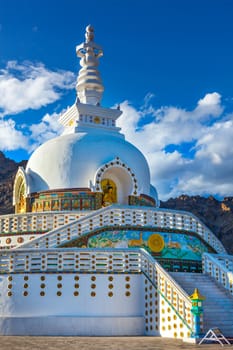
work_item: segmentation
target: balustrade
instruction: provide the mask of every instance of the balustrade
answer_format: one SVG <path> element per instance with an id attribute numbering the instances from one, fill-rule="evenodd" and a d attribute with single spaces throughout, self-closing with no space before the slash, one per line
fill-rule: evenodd
<path id="1" fill-rule="evenodd" d="M 36 238 L 28 243 L 23 244 L 19 247 L 36 248 L 54 248 L 70 240 L 77 238 L 98 228 L 130 225 L 140 229 L 141 226 L 146 227 L 154 227 L 171 229 L 177 229 L 196 232 L 199 236 L 213 247 L 215 248 L 218 253 L 224 253 L 225 249 L 221 243 L 207 227 L 191 214 L 182 212 L 170 211 L 165 209 L 136 207 L 127 207 L 115 205 L 94 211 L 81 217 L 77 213 L 78 219 L 75 219 L 74 214 L 70 212 L 66 214 L 66 224 L 60 216 L 61 221 L 58 228 L 51 229 L 51 231 L 39 238 Z M 196 227 L 196 231 L 194 231 L 193 227 Z M 46 217 L 45 212 L 42 216 Z M 56 218 L 60 218 L 58 214 Z M 71 219 L 68 218 L 70 214 Z M 185 224 L 183 221 L 185 217 Z"/>
<path id="2" fill-rule="evenodd" d="M 229 255 L 216 254 L 212 254 L 204 253 L 202 257 L 203 271 L 203 273 L 207 273 L 208 274 L 212 277 L 233 295 L 233 256 Z"/>
<path id="3" fill-rule="evenodd" d="M 0 235 L 29 232 L 38 231 L 48 231 L 74 221 L 83 216 L 87 215 L 87 212 L 44 212 L 42 213 L 36 213 L 14 214 L 4 215 L 0 216 Z"/>

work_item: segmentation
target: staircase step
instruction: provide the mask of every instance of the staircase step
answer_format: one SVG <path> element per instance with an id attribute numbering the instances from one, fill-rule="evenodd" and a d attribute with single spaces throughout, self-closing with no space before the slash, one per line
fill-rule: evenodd
<path id="1" fill-rule="evenodd" d="M 211 328 L 217 327 L 221 330 L 224 335 L 229 336 L 233 336 L 233 296 L 231 296 L 229 292 L 216 282 L 208 275 L 193 273 L 186 273 L 172 272 L 171 275 L 174 280 L 190 295 L 192 294 L 195 288 L 198 288 L 199 292 L 207 298 L 203 302 L 203 308 L 204 330 L 207 331 Z"/>

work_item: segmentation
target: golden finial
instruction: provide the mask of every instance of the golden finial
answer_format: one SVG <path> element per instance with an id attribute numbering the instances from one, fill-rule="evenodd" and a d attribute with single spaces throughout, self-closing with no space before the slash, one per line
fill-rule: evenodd
<path id="1" fill-rule="evenodd" d="M 205 300 L 205 297 L 201 295 L 198 289 L 199 288 L 195 288 L 193 293 L 190 297 L 191 300 L 198 300 L 196 299 L 201 300 Z"/>

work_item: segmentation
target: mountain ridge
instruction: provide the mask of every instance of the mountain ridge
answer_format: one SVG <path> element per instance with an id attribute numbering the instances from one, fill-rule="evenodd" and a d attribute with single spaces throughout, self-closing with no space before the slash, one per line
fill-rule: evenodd
<path id="1" fill-rule="evenodd" d="M 13 186 L 14 178 L 18 169 L 19 166 L 25 167 L 27 162 L 28 161 L 24 160 L 20 162 L 15 162 L 15 161 L 11 159 L 6 157 L 3 152 L 0 151 L 0 215 L 8 214 L 14 212 L 14 208 L 12 202 L 13 190 Z"/>
<path id="2" fill-rule="evenodd" d="M 182 210 L 191 212 L 201 220 L 219 239 L 223 244 L 228 253 L 233 254 L 233 196 L 226 197 L 221 201 L 212 196 L 207 197 L 203 197 L 198 195 L 194 196 L 182 195 L 176 198 L 171 198 L 166 201 L 161 201 L 161 207 L 169 209 Z"/>

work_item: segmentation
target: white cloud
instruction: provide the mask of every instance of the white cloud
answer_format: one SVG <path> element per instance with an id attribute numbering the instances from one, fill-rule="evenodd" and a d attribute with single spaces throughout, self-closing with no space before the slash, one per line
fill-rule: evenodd
<path id="1" fill-rule="evenodd" d="M 121 108 L 123 113 L 119 120 L 118 125 L 122 128 L 122 132 L 126 135 L 126 139 L 135 144 L 145 155 L 149 163 L 151 170 L 152 183 L 157 187 L 161 199 L 166 199 L 172 196 L 174 197 L 183 193 L 204 195 L 209 194 L 224 196 L 233 195 L 233 149 L 231 146 L 233 138 L 233 114 L 223 116 L 223 107 L 221 104 L 221 95 L 215 92 L 206 95 L 197 102 L 197 107 L 190 111 L 180 108 L 163 106 L 158 109 L 154 109 L 152 105 L 146 104 L 145 108 L 137 110 L 126 101 L 121 104 Z M 187 149 L 180 147 L 185 143 L 190 143 L 192 149 Z M 142 122 L 149 113 L 149 122 L 142 126 Z M 170 151 L 167 149 L 171 146 Z"/>
<path id="2" fill-rule="evenodd" d="M 20 148 L 25 149 L 28 147 L 28 143 L 27 138 L 23 133 L 22 131 L 16 129 L 16 127 L 15 123 L 12 119 L 6 120 L 8 121 L 2 120 L 0 118 L 0 149 L 4 151 L 10 151 L 20 149 Z"/>
<path id="3" fill-rule="evenodd" d="M 221 95 L 219 93 L 215 92 L 213 93 L 209 93 L 204 96 L 204 98 L 200 99 L 198 102 L 198 106 L 211 106 L 209 107 L 215 106 L 219 106 L 221 102 Z"/>
<path id="4" fill-rule="evenodd" d="M 32 126 L 22 125 L 18 128 L 17 128 L 15 121 L 11 119 L 5 120 L 0 118 L 0 150 L 4 151 L 8 151 L 17 150 L 21 148 L 26 150 L 30 153 L 41 144 L 52 138 L 53 138 L 61 134 L 63 130 L 63 126 L 58 122 L 59 114 L 55 113 L 51 114 L 46 113 L 42 119 L 41 122 L 30 125 Z"/>
<path id="5" fill-rule="evenodd" d="M 223 108 L 221 105 L 221 96 L 219 93 L 215 92 L 213 93 L 209 93 L 204 96 L 204 98 L 199 100 L 198 103 L 197 107 L 195 111 L 197 115 L 202 118 L 206 116 L 209 117 L 211 114 L 213 117 L 217 117 L 223 112 Z"/>
<path id="6" fill-rule="evenodd" d="M 142 107 L 146 107 L 145 108 L 149 106 L 149 104 L 151 101 L 155 96 L 154 94 L 149 92 L 149 94 L 148 92 L 144 98 L 144 106 Z"/>
<path id="7" fill-rule="evenodd" d="M 72 72 L 59 70 L 60 71 L 52 71 L 48 69 L 41 63 L 24 62 L 20 64 L 16 61 L 9 61 L 5 69 L 0 70 L 0 116 L 15 114 L 30 109 L 38 109 L 50 103 L 57 101 L 60 97 L 63 90 L 74 88 L 74 75 Z"/>
<path id="8" fill-rule="evenodd" d="M 20 64 L 16 61 L 9 61 L 4 69 L 0 70 L 0 118 L 0 145 L 0 149 L 4 151 L 15 150 L 22 148 L 30 152 L 47 140 L 60 134 L 62 130 L 62 126 L 58 122 L 58 114 L 54 113 L 52 115 L 46 114 L 39 123 L 30 126 L 26 125 L 16 125 L 16 121 L 11 118 L 6 119 L 8 115 L 16 114 L 29 109 L 38 109 L 50 103 L 57 101 L 65 90 L 74 88 L 74 73 L 67 71 L 52 71 L 48 69 L 41 63 L 24 62 Z"/>
<path id="9" fill-rule="evenodd" d="M 43 117 L 41 122 L 40 123 L 31 125 L 29 129 L 30 131 L 30 144 L 31 142 L 30 151 L 32 151 L 33 150 L 41 144 L 52 138 L 53 138 L 61 134 L 63 130 L 63 127 L 58 121 L 59 114 L 55 113 L 51 115 L 47 114 Z"/>

